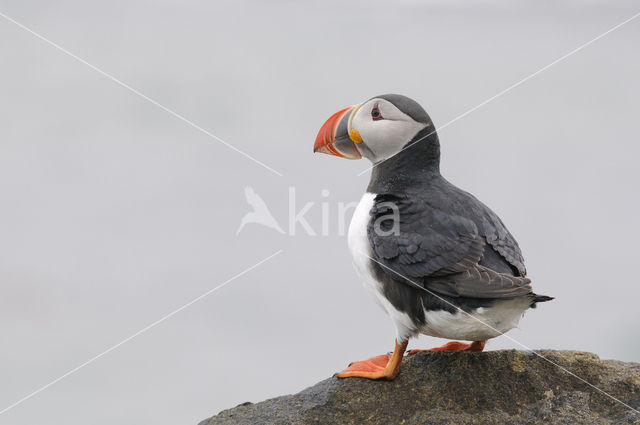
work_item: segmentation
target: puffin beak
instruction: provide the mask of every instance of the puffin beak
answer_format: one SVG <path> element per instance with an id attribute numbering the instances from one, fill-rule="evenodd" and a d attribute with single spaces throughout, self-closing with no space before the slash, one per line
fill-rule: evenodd
<path id="1" fill-rule="evenodd" d="M 355 145 L 362 142 L 360 135 L 354 130 L 350 129 L 350 123 L 352 115 L 357 111 L 360 105 L 355 105 L 344 109 L 332 115 L 324 124 L 321 128 L 315 141 L 314 148 L 314 152 L 320 152 L 348 159 L 361 159 L 362 155 Z"/>

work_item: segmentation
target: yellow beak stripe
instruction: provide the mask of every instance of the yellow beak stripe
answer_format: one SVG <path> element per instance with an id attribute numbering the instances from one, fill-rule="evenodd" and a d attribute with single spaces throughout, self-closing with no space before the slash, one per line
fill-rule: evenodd
<path id="1" fill-rule="evenodd" d="M 350 136 L 349 134 L 351 140 L 356 143 L 362 143 L 363 140 L 362 139 L 360 135 L 355 129 L 351 129 L 350 134 Z"/>

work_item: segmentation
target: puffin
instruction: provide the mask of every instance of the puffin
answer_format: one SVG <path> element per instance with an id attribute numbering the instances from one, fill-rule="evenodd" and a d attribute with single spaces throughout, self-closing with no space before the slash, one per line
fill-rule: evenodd
<path id="1" fill-rule="evenodd" d="M 353 160 L 365 157 L 373 164 L 369 184 L 354 212 L 348 231 L 348 245 L 357 274 L 392 321 L 397 331 L 393 353 L 353 362 L 335 377 L 342 378 L 354 377 L 392 380 L 398 375 L 403 357 L 427 350 L 407 350 L 408 340 L 421 334 L 452 340 L 445 345 L 429 350 L 482 351 L 487 340 L 499 336 L 517 326 L 525 311 L 554 298 L 534 293 L 525 268 L 523 256 L 517 242 L 499 217 L 488 207 L 471 194 L 450 183 L 440 173 L 440 143 L 433 121 L 417 102 L 403 95 L 384 94 L 341 110 L 331 116 L 320 129 L 314 144 L 314 151 Z"/>

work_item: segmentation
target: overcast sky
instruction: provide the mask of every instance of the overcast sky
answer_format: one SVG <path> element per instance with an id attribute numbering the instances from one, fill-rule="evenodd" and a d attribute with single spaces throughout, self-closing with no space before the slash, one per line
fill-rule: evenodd
<path id="1" fill-rule="evenodd" d="M 344 368 L 351 361 L 391 351 L 395 334 L 391 322 L 367 294 L 353 271 L 345 237 L 338 232 L 338 204 L 358 201 L 368 183 L 368 174 L 356 176 L 370 164 L 311 154 L 316 133 L 332 112 L 382 93 L 402 93 L 420 102 L 439 127 L 639 12 L 637 1 L 492 2 L 488 1 L 317 2 L 75 1 L 1 0 L 0 11 L 269 167 L 260 165 L 7 20 L 0 17 L 0 333 L 0 411 L 221 284 L 227 284 L 1 415 L 0 424 L 191 424 L 236 404 L 298 391 Z M 452 182 L 476 195 L 499 214 L 520 243 L 536 292 L 557 297 L 526 314 L 519 327 L 508 334 L 528 347 L 589 350 L 605 358 L 640 361 L 637 263 L 639 231 L 638 112 L 640 108 L 640 17 L 441 130 L 442 172 Z M 244 197 L 247 185 L 264 200 L 285 233 L 250 223 L 236 236 L 241 218 L 251 210 Z M 324 202 L 329 235 L 310 236 L 299 223 L 293 236 L 289 230 L 290 190 L 295 190 L 296 212 L 311 201 L 306 220 L 320 234 Z M 502 336 L 489 342 L 488 349 L 522 348 Z M 444 341 L 423 336 L 409 348 L 426 348 Z M 229 282 L 234 277 L 282 249 L 279 254 Z"/>

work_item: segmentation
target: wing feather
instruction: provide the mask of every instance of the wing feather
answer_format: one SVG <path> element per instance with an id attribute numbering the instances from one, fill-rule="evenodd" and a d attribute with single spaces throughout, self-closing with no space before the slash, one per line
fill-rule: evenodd
<path id="1" fill-rule="evenodd" d="M 421 284 L 427 289 L 449 296 L 477 298 L 507 298 L 521 296 L 531 292 L 530 279 L 496 271 L 479 264 L 486 250 L 495 250 L 519 271 L 524 270 L 519 249 L 504 226 L 496 226 L 494 217 L 483 215 L 479 225 L 471 218 L 435 207 L 426 199 L 414 196 L 384 194 L 376 196 L 370 215 L 368 234 L 373 253 L 376 259 L 394 272 Z"/>

